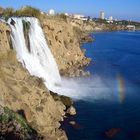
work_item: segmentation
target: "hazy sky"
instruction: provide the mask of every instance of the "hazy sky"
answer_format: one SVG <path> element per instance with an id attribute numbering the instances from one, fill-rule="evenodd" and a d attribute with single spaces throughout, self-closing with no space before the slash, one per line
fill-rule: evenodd
<path id="1" fill-rule="evenodd" d="M 99 12 L 102 10 L 105 12 L 106 16 L 106 17 L 111 16 L 115 17 L 113 18 L 124 19 L 136 20 L 140 21 L 140 0 L 0 0 L 0 6 L 5 7 L 10 7 L 19 8 L 25 5 L 28 5 L 36 7 L 44 11 L 48 11 L 50 9 L 54 9 L 55 11 L 62 12 L 75 13 L 79 13 L 89 15 L 94 17 L 98 17 L 99 16 Z"/>

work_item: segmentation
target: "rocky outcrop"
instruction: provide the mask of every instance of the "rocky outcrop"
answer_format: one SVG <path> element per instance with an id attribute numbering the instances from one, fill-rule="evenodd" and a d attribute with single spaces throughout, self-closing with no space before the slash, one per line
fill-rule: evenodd
<path id="1" fill-rule="evenodd" d="M 69 109 L 68 107 L 67 113 L 71 115 L 76 115 L 76 110 L 72 105 Z"/>
<path id="2" fill-rule="evenodd" d="M 73 76 L 78 76 L 83 73 L 85 73 L 81 70 L 79 71 L 82 67 L 89 64 L 90 60 L 91 59 L 86 58 L 84 53 L 85 52 L 81 50 L 80 45 L 81 45 L 78 37 L 79 35 L 79 34 L 71 24 L 66 22 L 66 21 L 55 18 L 49 17 L 47 17 L 43 19 L 41 23 L 48 43 L 51 50 L 55 58 L 59 68 L 60 72 L 62 75 Z"/>
<path id="3" fill-rule="evenodd" d="M 41 79 L 39 79 L 35 77 L 30 76 L 30 74 L 25 70 L 23 68 L 17 61 L 14 55 L 15 55 L 14 52 L 9 52 L 7 56 L 1 56 L 0 61 L 1 59 L 0 66 L 0 89 L 1 93 L 0 104 L 4 106 L 6 106 L 15 111 L 22 110 L 24 111 L 26 118 L 31 126 L 43 135 L 48 137 L 49 136 L 56 138 L 54 137 L 65 137 L 65 136 L 64 132 L 59 130 L 60 125 L 59 121 L 62 121 L 65 114 L 64 109 L 65 111 L 65 107 L 63 103 L 59 101 L 54 101 L 53 97 L 51 96 L 49 92 L 45 87 Z"/>

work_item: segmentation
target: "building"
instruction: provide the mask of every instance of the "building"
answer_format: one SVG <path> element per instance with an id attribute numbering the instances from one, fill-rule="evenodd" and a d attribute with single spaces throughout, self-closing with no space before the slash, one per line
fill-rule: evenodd
<path id="1" fill-rule="evenodd" d="M 55 14 L 55 10 L 51 9 L 49 11 L 49 15 L 54 16 Z"/>
<path id="2" fill-rule="evenodd" d="M 105 18 L 105 14 L 102 10 L 100 13 L 100 19 L 104 20 Z"/>
<path id="3" fill-rule="evenodd" d="M 65 13 L 65 16 L 69 16 L 69 14 L 67 13 Z"/>
<path id="4" fill-rule="evenodd" d="M 133 30 L 134 32 L 136 28 L 135 25 L 128 25 L 125 27 L 129 30 Z"/>
<path id="5" fill-rule="evenodd" d="M 113 18 L 114 17 L 110 16 L 107 21 L 109 23 L 113 23 Z"/>
<path id="6" fill-rule="evenodd" d="M 113 21 L 113 17 L 111 15 L 109 18 L 109 21 Z"/>
<path id="7" fill-rule="evenodd" d="M 76 14 L 75 15 L 74 13 L 73 18 L 78 19 L 80 19 L 84 17 L 84 15 Z"/>
<path id="8" fill-rule="evenodd" d="M 83 15 L 78 14 L 74 14 L 73 17 L 75 19 L 84 20 L 82 21 L 87 21 L 89 19 Z"/>

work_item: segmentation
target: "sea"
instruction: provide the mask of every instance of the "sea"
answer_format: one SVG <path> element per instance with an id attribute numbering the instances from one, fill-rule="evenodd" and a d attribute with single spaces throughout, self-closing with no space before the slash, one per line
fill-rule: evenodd
<path id="1" fill-rule="evenodd" d="M 70 116 L 64 120 L 62 128 L 65 130 L 69 140 L 140 140 L 140 31 L 116 31 L 114 32 L 98 32 L 90 34 L 94 40 L 93 42 L 83 44 L 82 49 L 86 49 L 86 56 L 92 59 L 90 64 L 85 69 L 91 73 L 90 77 L 93 77 L 95 84 L 96 82 L 95 78 L 96 78 L 101 80 L 104 86 L 98 86 L 99 90 L 105 91 L 99 96 L 113 95 L 112 97 L 106 98 L 87 99 L 87 100 L 82 99 L 74 101 L 74 106 L 76 107 L 77 113 L 75 116 Z M 70 124 L 71 120 L 75 122 L 75 125 Z M 94 89 L 91 97 L 95 93 Z M 98 96 L 98 91 L 95 95 Z"/>

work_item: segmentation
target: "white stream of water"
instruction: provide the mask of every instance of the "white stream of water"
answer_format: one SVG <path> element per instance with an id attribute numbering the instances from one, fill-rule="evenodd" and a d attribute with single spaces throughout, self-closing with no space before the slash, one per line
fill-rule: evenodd
<path id="1" fill-rule="evenodd" d="M 73 79 L 65 79 L 60 77 L 59 71 L 57 65 L 53 56 L 48 46 L 44 36 L 43 31 L 40 25 L 38 20 L 35 18 L 27 17 L 17 18 L 13 17 L 13 18 L 8 20 L 12 32 L 11 35 L 13 46 L 15 49 L 17 53 L 17 58 L 30 73 L 30 74 L 41 78 L 45 81 L 44 82 L 48 89 L 54 92 L 71 97 L 77 99 L 79 99 L 87 97 L 87 96 L 92 97 L 95 99 L 102 98 L 106 98 L 111 97 L 112 99 L 112 95 L 106 93 L 108 93 L 110 89 L 104 85 L 99 77 L 98 78 L 97 76 L 95 80 L 84 81 L 82 80 L 76 81 Z M 23 28 L 23 20 L 30 23 L 29 35 L 30 49 L 30 53 L 27 46 L 25 42 L 25 40 Z M 13 24 L 11 24 L 11 20 L 14 20 Z"/>
<path id="2" fill-rule="evenodd" d="M 12 30 L 12 37 L 13 47 L 16 49 L 18 60 L 27 68 L 31 75 L 34 75 L 44 79 L 47 86 L 49 89 L 53 85 L 60 83 L 61 79 L 59 73 L 59 71 L 57 65 L 49 48 L 46 42 L 42 29 L 39 24 L 38 20 L 35 18 L 31 18 L 25 17 L 27 18 L 12 18 L 15 22 L 14 26 L 10 24 Z M 31 52 L 28 51 L 28 47 L 26 46 L 24 34 L 23 29 L 23 20 L 30 23 L 29 37 L 30 47 Z M 9 22 L 10 23 L 10 19 Z"/>

